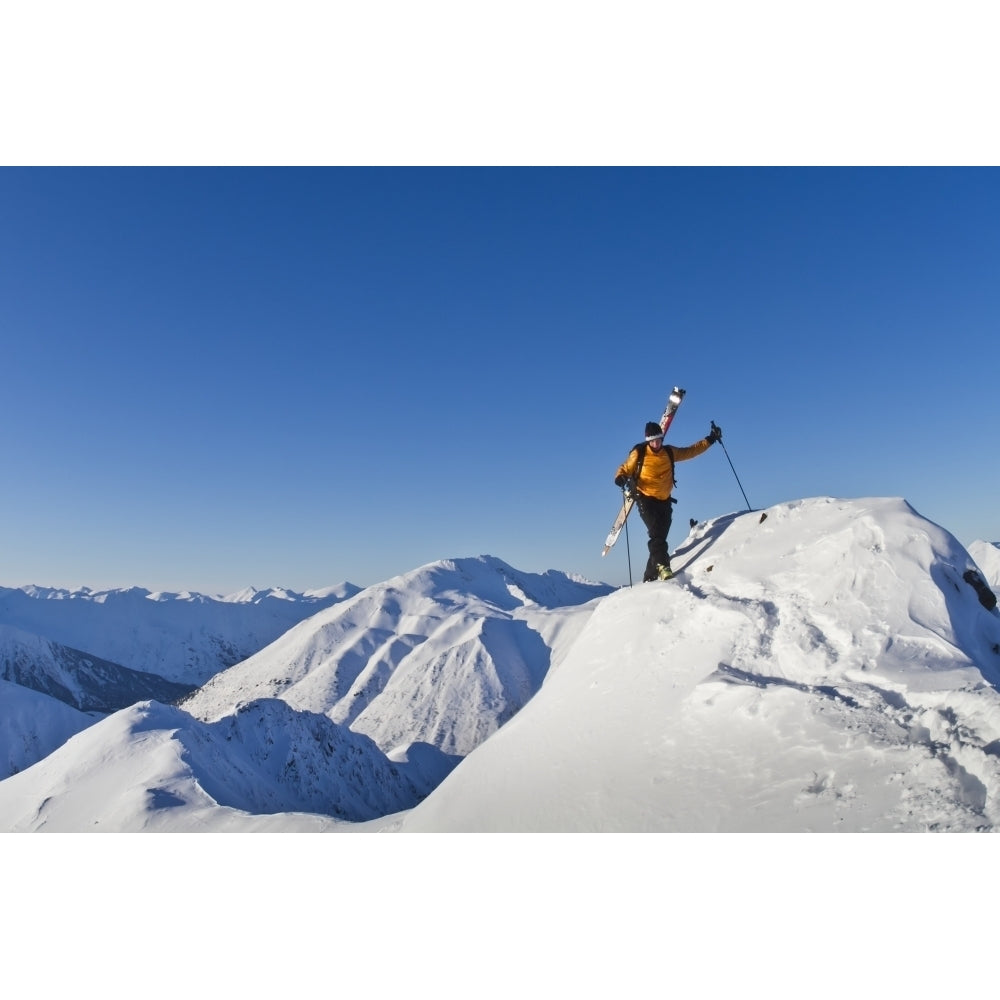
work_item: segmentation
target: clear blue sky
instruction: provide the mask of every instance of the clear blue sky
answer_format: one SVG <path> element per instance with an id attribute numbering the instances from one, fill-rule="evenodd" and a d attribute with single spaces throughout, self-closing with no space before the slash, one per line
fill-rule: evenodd
<path id="1" fill-rule="evenodd" d="M 900 495 L 964 542 L 1000 539 L 1000 480 L 994 442 L 1000 276 L 1000 172 L 993 169 L 760 168 L 0 169 L 0 320 L 7 422 L 0 450 L 0 583 L 230 592 L 249 584 L 307 589 L 349 580 L 364 586 L 439 558 L 489 553 L 526 570 L 558 569 L 613 583 L 627 582 L 625 537 L 605 560 L 599 552 L 620 500 L 613 472 L 676 383 L 689 391 L 669 438 L 688 445 L 717 423 L 753 507 L 811 496 Z M 672 547 L 682 542 L 687 522 L 738 510 L 744 501 L 722 449 L 680 466 Z M 644 532 L 630 523 L 633 569 L 645 562 Z"/>

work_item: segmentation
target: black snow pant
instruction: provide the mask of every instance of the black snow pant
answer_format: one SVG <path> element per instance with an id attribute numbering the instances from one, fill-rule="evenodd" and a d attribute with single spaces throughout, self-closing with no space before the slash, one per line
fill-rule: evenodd
<path id="1" fill-rule="evenodd" d="M 670 566 L 667 541 L 667 536 L 671 527 L 673 499 L 662 500 L 641 494 L 637 494 L 637 500 L 640 516 L 647 529 L 649 537 L 648 544 L 649 556 L 642 582 L 649 582 L 658 579 L 658 565 Z"/>

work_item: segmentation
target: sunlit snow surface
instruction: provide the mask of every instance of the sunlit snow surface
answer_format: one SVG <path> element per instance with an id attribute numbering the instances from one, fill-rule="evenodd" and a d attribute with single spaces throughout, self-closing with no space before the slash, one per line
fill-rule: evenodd
<path id="1" fill-rule="evenodd" d="M 977 540 L 970 544 L 968 551 L 979 567 L 985 579 L 995 591 L 1000 589 L 1000 543 Z"/>
<path id="2" fill-rule="evenodd" d="M 675 580 L 608 592 L 559 575 L 522 574 L 493 557 L 439 562 L 367 590 L 318 613 L 248 660 L 217 676 L 180 709 L 145 702 L 86 729 L 38 764 L 0 783 L 0 830 L 529 831 L 967 831 L 1000 829 L 1000 614 L 986 609 L 962 575 L 976 563 L 954 537 L 895 498 L 844 500 L 818 497 L 718 519 L 696 527 L 674 552 Z"/>
<path id="3" fill-rule="evenodd" d="M 1000 821 L 1000 616 L 986 610 L 962 578 L 970 557 L 954 538 L 895 499 L 844 501 L 816 498 L 755 513 L 725 518 L 695 531 L 673 558 L 679 578 L 620 592 L 603 600 L 574 646 L 525 711 L 465 761 L 437 791 L 398 825 L 405 830 L 840 831 L 992 830 Z"/>

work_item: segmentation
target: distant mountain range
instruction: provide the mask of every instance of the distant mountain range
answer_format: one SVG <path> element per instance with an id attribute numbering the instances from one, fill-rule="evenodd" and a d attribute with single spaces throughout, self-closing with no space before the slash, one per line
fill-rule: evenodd
<path id="1" fill-rule="evenodd" d="M 230 597 L 214 598 L 195 593 L 154 593 L 141 588 L 95 591 L 85 588 L 71 591 L 40 587 L 0 588 L 0 623 L 140 673 L 153 674 L 191 690 L 219 672 L 257 652 L 302 620 L 359 592 L 360 588 L 348 582 L 324 590 L 301 593 L 277 589 L 259 591 L 252 588 Z M 33 686 L 22 671 L 20 683 Z"/>
<path id="2" fill-rule="evenodd" d="M 193 690 L 206 679 L 260 650 L 301 620 L 359 592 L 361 588 L 347 582 L 324 590 L 297 593 L 283 589 L 259 590 L 251 588 L 227 597 L 215 598 L 196 593 L 154 593 L 141 588 L 101 591 L 37 587 L 0 588 L 0 779 L 42 759 L 74 733 L 93 725 L 97 718 L 145 700 L 170 703 Z"/>

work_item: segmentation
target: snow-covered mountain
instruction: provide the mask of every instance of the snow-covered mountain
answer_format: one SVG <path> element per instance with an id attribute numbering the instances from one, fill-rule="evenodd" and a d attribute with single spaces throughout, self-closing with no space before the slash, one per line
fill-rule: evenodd
<path id="1" fill-rule="evenodd" d="M 589 602 L 612 591 L 612 587 L 573 579 L 561 573 L 534 574 L 520 572 L 495 557 L 481 557 L 437 562 L 370 588 L 300 624 L 263 651 L 215 677 L 181 704 L 185 710 L 205 721 L 219 719 L 241 705 L 260 698 L 280 698 L 296 709 L 321 713 L 370 737 L 387 753 L 422 741 L 450 754 L 465 756 L 521 709 L 539 688 L 552 660 L 552 650 L 564 647 L 590 614 Z"/>
<path id="2" fill-rule="evenodd" d="M 85 588 L 71 591 L 44 587 L 0 588 L 0 623 L 137 671 L 154 674 L 190 688 L 205 682 L 219 671 L 245 659 L 309 616 L 356 594 L 361 588 L 347 582 L 324 590 L 301 593 L 278 589 L 259 591 L 252 588 L 229 597 L 215 598 L 196 593 L 154 593 L 141 588 L 100 591 Z"/>
<path id="3" fill-rule="evenodd" d="M 983 573 L 985 579 L 994 591 L 1000 590 L 1000 542 L 989 542 L 978 540 L 970 544 L 968 551 Z"/>
<path id="4" fill-rule="evenodd" d="M 0 677 L 87 713 L 109 713 L 148 699 L 171 703 L 219 671 L 255 653 L 306 617 L 356 594 L 361 588 L 346 583 L 301 594 L 279 588 L 263 591 L 252 588 L 217 599 L 196 593 L 154 593 L 140 588 L 107 591 L 73 590 L 37 587 L 0 588 Z M 18 710 L 5 715 L 0 726 L 0 779 L 35 763 L 61 743 L 67 735 L 95 722 L 94 716 L 71 715 L 72 724 L 48 730 L 38 720 L 67 715 L 41 701 L 47 708 L 37 716 L 23 709 L 27 699 L 18 696 Z"/>
<path id="5" fill-rule="evenodd" d="M 109 713 L 129 706 L 139 701 L 153 699 L 169 702 L 191 692 L 191 686 L 166 680 L 158 675 L 134 670 L 0 623 L 0 678 L 50 696 L 83 712 Z"/>
<path id="6" fill-rule="evenodd" d="M 557 574 L 527 575 L 489 557 L 436 563 L 364 591 L 292 628 L 272 645 L 215 678 L 180 708 L 147 702 L 116 713 L 79 733 L 37 764 L 0 782 L 0 829 L 511 831 L 833 831 L 1000 830 L 1000 612 L 986 608 L 966 578 L 974 560 L 953 536 L 896 498 L 845 500 L 818 497 L 718 519 L 696 527 L 675 552 L 676 579 L 613 592 Z M 538 689 L 511 719 L 510 708 L 532 684 Z"/>
<path id="7" fill-rule="evenodd" d="M 148 701 L 100 721 L 29 771 L 0 783 L 0 829 L 235 829 L 242 809 L 250 829 L 333 829 L 338 821 L 362 822 L 409 809 L 439 784 L 460 759 L 517 712 L 538 689 L 551 665 L 569 646 L 610 586 L 579 580 L 557 572 L 523 574 L 495 557 L 483 557 L 437 562 L 368 589 L 308 619 L 256 655 L 218 675 L 177 709 Z M 311 819 L 261 820 L 259 813 L 316 813 Z M 109 816 L 103 790 L 117 787 L 122 797 Z"/>
<path id="8" fill-rule="evenodd" d="M 176 708 L 148 702 L 125 709 L 76 735 L 64 747 L 25 773 L 0 785 L 11 792 L 6 807 L 30 820 L 15 823 L 6 829 L 117 831 L 197 830 L 206 827 L 217 830 L 266 830 L 286 828 L 291 814 L 298 830 L 332 829 L 335 821 L 361 822 L 413 806 L 429 790 L 420 769 L 385 759 L 368 739 L 315 714 L 294 711 L 281 701 L 256 702 L 213 724 L 198 723 Z M 43 799 L 35 800 L 39 789 L 46 789 Z"/>

